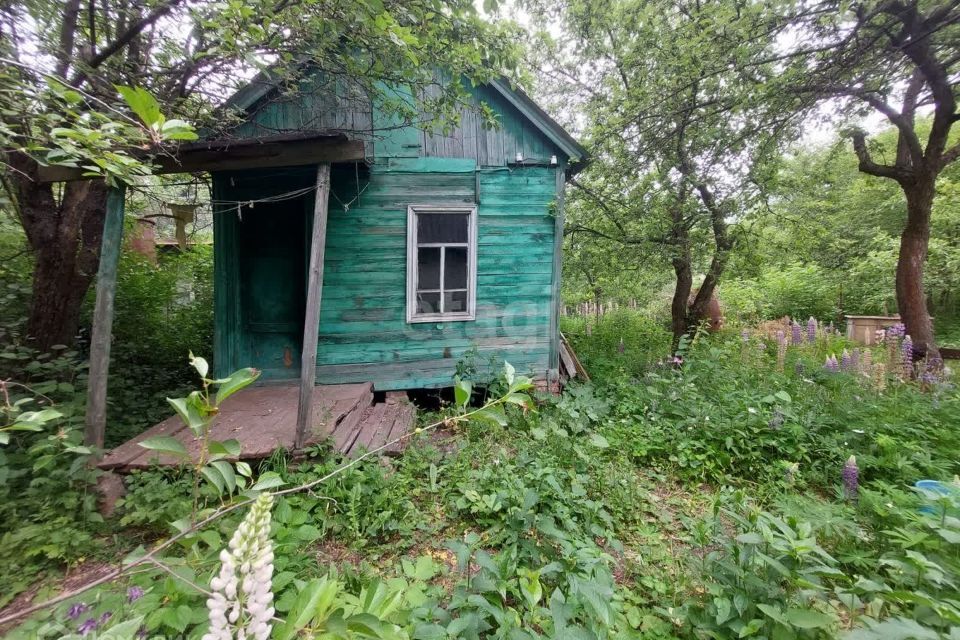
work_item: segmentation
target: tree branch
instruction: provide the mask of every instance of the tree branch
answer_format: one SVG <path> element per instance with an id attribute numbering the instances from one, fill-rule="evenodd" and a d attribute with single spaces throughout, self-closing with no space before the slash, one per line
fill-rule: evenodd
<path id="1" fill-rule="evenodd" d="M 80 8 L 80 0 L 68 0 L 63 9 L 63 21 L 61 27 L 57 56 L 56 75 L 62 78 L 67 74 L 74 49 L 76 32 Z"/>
<path id="2" fill-rule="evenodd" d="M 872 159 L 866 143 L 866 133 L 858 130 L 851 133 L 854 150 L 857 156 L 859 163 L 858 167 L 860 171 L 869 175 L 894 179 L 898 182 L 902 183 L 907 180 L 909 180 L 913 173 L 911 170 L 894 166 L 877 164 Z"/>
<path id="3" fill-rule="evenodd" d="M 76 87 L 82 84 L 89 76 L 89 71 L 96 69 L 111 57 L 126 46 L 147 28 L 169 12 L 183 0 L 166 0 L 152 10 L 146 15 L 130 26 L 102 49 L 85 62 L 85 69 L 81 70 L 71 78 L 69 85 Z"/>

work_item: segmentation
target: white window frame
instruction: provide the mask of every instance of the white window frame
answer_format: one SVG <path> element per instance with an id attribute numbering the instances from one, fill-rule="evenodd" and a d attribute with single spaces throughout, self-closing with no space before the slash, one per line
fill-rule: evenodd
<path id="1" fill-rule="evenodd" d="M 408 323 L 463 321 L 475 320 L 476 310 L 477 238 L 477 207 L 460 204 L 416 204 L 408 206 L 407 227 L 407 300 L 406 319 Z M 467 265 L 467 308 L 466 312 L 417 313 L 417 303 L 418 271 L 417 264 L 418 250 L 421 246 L 426 248 L 435 247 L 466 247 L 468 256 Z M 468 214 L 468 237 L 466 243 L 435 243 L 419 244 L 417 236 L 417 214 Z M 441 250 L 440 279 L 440 298 L 442 307 L 444 295 L 444 262 L 445 250 Z"/>

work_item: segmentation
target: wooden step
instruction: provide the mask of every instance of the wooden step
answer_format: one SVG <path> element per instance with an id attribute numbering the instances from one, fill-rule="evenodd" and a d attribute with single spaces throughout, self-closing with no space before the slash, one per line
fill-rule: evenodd
<path id="1" fill-rule="evenodd" d="M 413 430 L 415 425 L 416 408 L 407 400 L 394 397 L 389 398 L 387 402 L 373 405 L 364 412 L 359 425 L 358 434 L 346 455 L 354 457 L 361 455 L 361 452 L 375 450 Z M 395 454 L 401 452 L 406 446 L 409 439 L 405 439 L 386 448 L 382 453 L 389 454 Z"/>

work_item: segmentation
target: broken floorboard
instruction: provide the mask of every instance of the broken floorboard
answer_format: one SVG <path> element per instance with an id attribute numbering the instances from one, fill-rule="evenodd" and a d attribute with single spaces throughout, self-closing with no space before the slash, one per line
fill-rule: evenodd
<path id="1" fill-rule="evenodd" d="M 373 392 L 371 383 L 315 386 L 313 398 L 313 419 L 306 436 L 305 447 L 330 439 L 335 451 L 350 456 L 358 455 L 361 451 L 374 449 L 414 429 L 415 409 L 408 401 L 390 397 L 386 403 L 373 404 Z M 266 458 L 279 449 L 294 451 L 299 387 L 294 383 L 249 387 L 227 399 L 210 427 L 209 438 L 216 441 L 237 440 L 241 447 L 240 460 L 253 460 Z M 180 441 L 195 459 L 202 444 L 177 416 L 173 416 L 108 452 L 98 467 L 122 472 L 148 468 L 158 465 L 171 466 L 179 463 L 173 457 L 142 448 L 139 443 L 148 438 L 170 436 Z M 406 445 L 406 440 L 388 449 L 387 453 L 397 453 Z"/>

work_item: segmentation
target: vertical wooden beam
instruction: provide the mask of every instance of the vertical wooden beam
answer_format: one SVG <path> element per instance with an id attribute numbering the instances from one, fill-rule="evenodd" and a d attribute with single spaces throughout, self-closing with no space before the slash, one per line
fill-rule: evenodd
<path id="1" fill-rule="evenodd" d="M 85 444 L 100 449 L 104 446 L 107 388 L 118 264 L 121 251 L 123 232 L 125 188 L 121 186 L 109 188 L 106 203 L 106 211 L 96 283 L 96 296 L 91 335 L 87 403 L 85 421 Z"/>
<path id="2" fill-rule="evenodd" d="M 240 316 L 240 299 L 239 236 L 240 227 L 237 205 L 219 204 L 213 206 L 214 248 L 214 377 L 220 378 L 225 377 L 241 366 L 239 348 L 241 331 Z M 212 179 L 213 197 L 215 201 L 224 202 L 237 199 L 236 194 L 230 190 L 228 174 L 214 174 Z"/>
<path id="3" fill-rule="evenodd" d="M 559 381 L 560 341 L 559 321 L 561 300 L 561 283 L 564 216 L 565 167 L 563 162 L 556 169 L 555 234 L 552 272 L 550 322 L 550 343 L 549 368 L 547 375 L 549 382 Z"/>
<path id="4" fill-rule="evenodd" d="M 302 448 L 305 440 L 307 427 L 312 423 L 312 402 L 316 371 L 317 348 L 322 291 L 325 243 L 328 213 L 328 203 L 330 187 L 330 163 L 320 163 L 317 170 L 316 187 L 305 315 L 301 361 L 300 386 L 295 441 L 295 449 Z"/>

